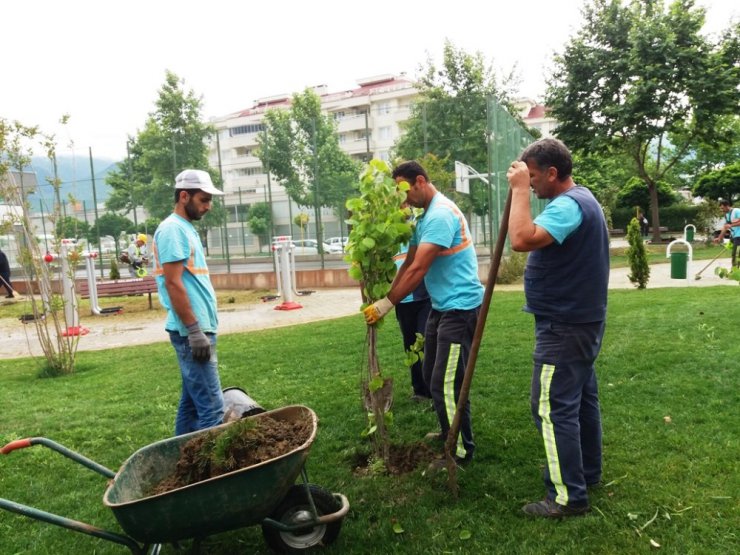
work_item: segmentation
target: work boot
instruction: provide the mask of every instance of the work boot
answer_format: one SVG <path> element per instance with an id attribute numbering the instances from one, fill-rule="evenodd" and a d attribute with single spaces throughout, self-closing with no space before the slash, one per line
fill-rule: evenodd
<path id="1" fill-rule="evenodd" d="M 528 504 L 522 508 L 523 512 L 530 516 L 561 519 L 567 517 L 585 515 L 591 508 L 587 505 L 580 507 L 574 507 L 561 505 L 550 499 L 546 498 L 544 500 Z"/>

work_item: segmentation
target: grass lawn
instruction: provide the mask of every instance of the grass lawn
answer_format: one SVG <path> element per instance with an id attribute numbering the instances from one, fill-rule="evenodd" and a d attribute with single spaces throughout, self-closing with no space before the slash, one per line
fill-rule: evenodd
<path id="1" fill-rule="evenodd" d="M 450 498 L 444 476 L 424 477 L 421 470 L 402 476 L 359 476 L 352 468 L 356 453 L 368 449 L 360 435 L 365 423 L 359 395 L 366 327 L 360 316 L 219 338 L 219 361 L 223 387 L 240 386 L 266 408 L 305 403 L 319 414 L 319 430 L 306 466 L 312 482 L 347 495 L 352 506 L 336 542 L 322 551 L 328 554 L 559 553 L 618 554 L 663 553 L 698 554 L 738 552 L 740 523 L 739 426 L 740 346 L 734 337 L 738 312 L 737 290 L 718 287 L 611 291 L 605 344 L 598 362 L 604 429 L 604 487 L 591 493 L 592 512 L 584 517 L 557 522 L 526 519 L 520 506 L 543 496 L 541 477 L 544 453 L 529 412 L 529 385 L 533 339 L 532 317 L 522 312 L 522 292 L 495 293 L 471 393 L 477 448 L 475 461 L 458 475 L 460 499 Z M 171 347 L 164 343 L 116 350 L 79 353 L 77 373 L 62 378 L 40 379 L 37 363 L 30 359 L 2 361 L 0 372 L 0 445 L 21 437 L 46 436 L 114 470 L 136 449 L 172 435 L 180 379 Z M 120 532 L 112 513 L 101 504 L 106 479 L 40 446 L 0 456 L 0 497 Z M 126 548 L 0 510 L 0 554 L 120 554 Z M 394 440 L 411 444 L 436 427 L 435 414 L 410 401 L 408 370 L 400 364 L 401 337 L 391 318 L 380 331 L 380 364 L 396 380 Z M 258 525 L 206 539 L 202 554 L 267 553 Z M 164 554 L 183 553 L 167 545 Z"/>

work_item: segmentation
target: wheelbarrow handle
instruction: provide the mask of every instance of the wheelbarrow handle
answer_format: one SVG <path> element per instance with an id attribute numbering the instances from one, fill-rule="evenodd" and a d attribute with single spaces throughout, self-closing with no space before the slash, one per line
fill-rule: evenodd
<path id="1" fill-rule="evenodd" d="M 317 520 L 321 524 L 328 524 L 335 521 L 340 520 L 345 517 L 349 510 L 349 504 L 348 500 L 345 495 L 338 493 L 333 493 L 334 497 L 341 505 L 339 509 L 335 512 L 330 514 L 319 516 Z"/>
<path id="2" fill-rule="evenodd" d="M 30 438 L 21 439 L 12 441 L 1 448 L 0 449 L 0 454 L 8 454 L 15 450 L 24 448 L 29 447 L 33 445 Z"/>
<path id="3" fill-rule="evenodd" d="M 44 437 L 33 437 L 12 441 L 0 449 L 0 453 L 7 454 L 14 450 L 29 447 L 33 445 L 42 445 L 108 478 L 115 478 L 115 472 L 82 455 L 71 450 L 62 445 Z"/>

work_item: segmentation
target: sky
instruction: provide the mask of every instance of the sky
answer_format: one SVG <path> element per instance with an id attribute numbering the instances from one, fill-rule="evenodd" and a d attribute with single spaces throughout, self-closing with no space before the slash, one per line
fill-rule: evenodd
<path id="1" fill-rule="evenodd" d="M 554 52 L 561 52 L 580 25 L 582 0 L 453 0 L 377 0 L 361 3 L 333 0 L 287 0 L 268 2 L 221 0 L 64 0 L 16 0 L 3 3 L 0 39 L 3 55 L 0 85 L 0 117 L 33 125 L 57 136 L 58 152 L 87 157 L 90 148 L 96 157 L 125 158 L 127 137 L 136 135 L 152 111 L 167 69 L 174 72 L 203 100 L 203 118 L 220 117 L 249 107 L 259 98 L 301 91 L 309 86 L 327 85 L 329 92 L 353 89 L 358 79 L 376 75 L 404 73 L 414 79 L 429 58 L 440 64 L 445 40 L 468 53 L 480 52 L 500 76 L 517 67 L 520 95 L 541 100 L 545 91 L 545 80 Z M 707 9 L 707 31 L 718 32 L 740 18 L 740 3 L 733 0 L 696 0 Z M 57 123 L 63 114 L 71 116 L 66 127 Z"/>

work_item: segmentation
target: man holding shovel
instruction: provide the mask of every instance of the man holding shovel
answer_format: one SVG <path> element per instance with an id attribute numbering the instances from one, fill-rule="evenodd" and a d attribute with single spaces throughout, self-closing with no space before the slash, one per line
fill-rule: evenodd
<path id="1" fill-rule="evenodd" d="M 413 160 L 398 165 L 392 174 L 396 182 L 408 182 L 407 202 L 413 207 L 424 208 L 424 212 L 417 222 L 406 257 L 397 273 L 388 296 L 367 307 L 364 311 L 366 322 L 371 325 L 376 323 L 424 281 L 431 299 L 432 308 L 425 329 L 425 355 L 422 371 L 425 381 L 429 388 L 442 433 L 433 435 L 444 442 L 454 416 L 483 296 L 483 288 L 478 277 L 477 259 L 467 221 L 457 206 L 434 187 L 422 166 Z M 455 461 L 461 464 L 471 461 L 475 447 L 473 439 L 470 405 L 468 400 L 462 414 L 460 432 L 454 454 Z"/>
<path id="2" fill-rule="evenodd" d="M 531 389 L 531 409 L 536 425 L 542 436 L 547 460 L 543 477 L 547 492 L 544 500 L 525 505 L 522 510 L 530 516 L 554 518 L 582 515 L 589 511 L 587 488 L 601 481 L 601 418 L 594 362 L 600 350 L 605 324 L 609 270 L 609 245 L 607 228 L 601 207 L 588 189 L 576 185 L 571 177 L 572 161 L 570 153 L 563 143 L 550 137 L 536 142 L 525 149 L 519 161 L 512 162 L 507 174 L 512 194 L 509 233 L 512 247 L 515 251 L 530 252 L 524 276 L 526 303 L 524 310 L 535 316 L 535 334 L 534 365 Z M 544 211 L 533 220 L 530 209 L 530 187 L 538 198 L 551 199 Z"/>
<path id="3" fill-rule="evenodd" d="M 740 245 L 740 209 L 733 208 L 729 200 L 724 199 L 719 201 L 720 208 L 723 213 L 725 221 L 722 231 L 714 241 L 716 243 L 720 242 L 729 230 L 732 244 L 732 268 L 737 267 L 737 250 Z"/>

